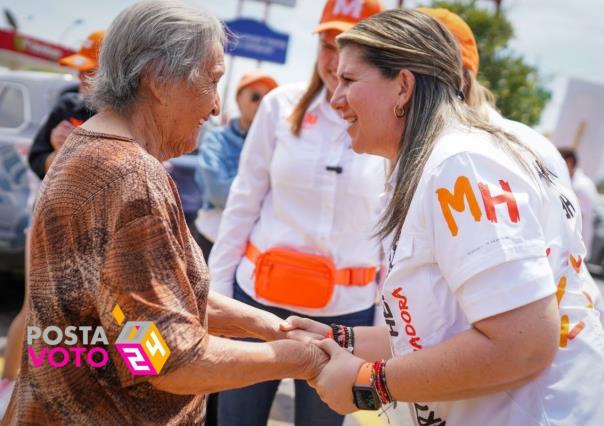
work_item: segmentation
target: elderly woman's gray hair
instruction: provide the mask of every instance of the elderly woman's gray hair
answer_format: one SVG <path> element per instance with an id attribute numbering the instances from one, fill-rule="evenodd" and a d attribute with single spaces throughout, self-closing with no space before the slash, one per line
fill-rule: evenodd
<path id="1" fill-rule="evenodd" d="M 141 78 L 146 75 L 161 82 L 177 81 L 185 79 L 193 83 L 198 77 L 199 64 L 212 60 L 216 46 L 223 48 L 226 42 L 226 35 L 223 25 L 213 16 L 201 10 L 178 1 L 166 0 L 146 0 L 135 4 L 121 12 L 114 20 L 105 38 L 101 49 L 99 70 L 92 81 L 92 92 L 88 98 L 89 103 L 97 110 L 109 109 L 122 112 L 126 110 L 135 102 Z"/>

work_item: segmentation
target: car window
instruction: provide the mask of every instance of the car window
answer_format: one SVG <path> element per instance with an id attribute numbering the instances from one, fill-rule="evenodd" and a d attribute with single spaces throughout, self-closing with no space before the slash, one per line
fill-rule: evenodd
<path id="1" fill-rule="evenodd" d="M 14 129 L 18 128 L 24 124 L 26 120 L 26 111 L 25 90 L 18 85 L 6 82 L 0 82 L 0 128 L 9 128 Z"/>

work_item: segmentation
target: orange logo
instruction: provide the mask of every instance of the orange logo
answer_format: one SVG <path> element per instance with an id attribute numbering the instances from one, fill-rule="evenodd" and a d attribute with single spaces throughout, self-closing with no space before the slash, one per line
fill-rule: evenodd
<path id="1" fill-rule="evenodd" d="M 503 194 L 493 197 L 491 195 L 488 185 L 483 183 L 479 183 L 478 186 L 481 193 L 486 213 L 487 219 L 492 222 L 497 223 L 497 218 L 495 208 L 496 205 L 506 203 L 510 219 L 514 223 L 519 222 L 519 213 L 517 204 L 508 182 L 499 179 L 499 184 L 503 190 Z"/>
<path id="2" fill-rule="evenodd" d="M 311 127 L 315 125 L 318 121 L 318 115 L 309 112 L 305 114 L 302 123 L 302 128 L 306 129 Z"/>
<path id="3" fill-rule="evenodd" d="M 570 263 L 576 273 L 579 273 L 582 263 L 582 257 L 580 256 L 577 257 L 579 258 L 576 258 L 571 255 L 570 254 L 569 259 Z"/>
<path id="4" fill-rule="evenodd" d="M 481 221 L 482 214 L 475 195 L 469 180 L 466 176 L 459 176 L 455 183 L 453 193 L 445 188 L 440 188 L 436 190 L 437 197 L 441 207 L 441 211 L 451 233 L 455 237 L 458 233 L 458 227 L 450 209 L 452 208 L 458 212 L 464 212 L 467 203 L 473 218 L 477 222 Z M 514 223 L 519 222 L 520 218 L 517 202 L 511 190 L 509 183 L 503 180 L 498 180 L 503 193 L 497 196 L 492 196 L 488 185 L 484 183 L 479 183 L 478 186 L 482 199 L 487 219 L 491 222 L 497 223 L 497 214 L 494 206 L 501 204 L 506 204 L 510 220 Z"/>
<path id="5" fill-rule="evenodd" d="M 480 221 L 482 214 L 471 186 L 468 178 L 464 176 L 460 176 L 456 181 L 453 195 L 447 188 L 440 188 L 436 191 L 443 215 L 452 235 L 455 236 L 458 234 L 458 228 L 451 212 L 451 207 L 460 213 L 465 210 L 464 198 L 469 206 L 471 214 L 476 222 Z"/>
<path id="6" fill-rule="evenodd" d="M 564 314 L 561 318 L 560 342 L 559 347 L 564 348 L 568 345 L 568 341 L 577 337 L 585 327 L 586 325 L 583 321 L 579 321 L 574 327 L 570 328 L 570 321 L 568 315 Z M 566 276 L 562 276 L 559 281 L 556 294 L 557 301 L 559 306 L 566 291 L 567 280 Z M 591 296 L 586 291 L 582 291 L 588 301 L 587 308 L 593 309 L 593 304 Z"/>

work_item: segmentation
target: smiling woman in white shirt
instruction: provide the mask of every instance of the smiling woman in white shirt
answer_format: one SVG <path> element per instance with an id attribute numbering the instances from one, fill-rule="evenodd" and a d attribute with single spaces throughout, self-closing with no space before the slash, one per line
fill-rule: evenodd
<path id="1" fill-rule="evenodd" d="M 358 21 L 382 10 L 379 0 L 361 0 L 354 2 L 328 0 L 325 6 L 320 24 L 315 30 L 320 42 L 315 69 L 310 83 L 282 86 L 269 93 L 263 100 L 248 134 L 242 151 L 238 174 L 231 188 L 217 238 L 209 260 L 211 289 L 285 318 L 293 314 L 312 317 L 326 324 L 369 325 L 373 323 L 377 291 L 376 276 L 383 262 L 379 240 L 373 236 L 381 207 L 379 195 L 384 189 L 386 169 L 385 161 L 380 156 L 354 154 L 347 131 L 348 125 L 329 104 L 337 79 L 338 54 L 335 37 Z M 279 382 L 273 381 L 238 390 L 224 392 L 219 395 L 218 421 L 220 425 L 265 426 Z M 343 417 L 329 409 L 305 381 L 295 381 L 295 425 L 336 426 L 343 422 Z"/>
<path id="2" fill-rule="evenodd" d="M 388 183 L 389 201 L 381 221 L 380 234 L 389 257 L 388 273 L 382 291 L 385 327 L 326 327 L 306 319 L 290 318 L 284 327 L 334 337 L 317 342 L 332 358 L 312 384 L 330 407 L 343 414 L 362 409 L 377 409 L 394 401 L 408 402 L 413 417 L 418 425 L 478 426 L 483 425 L 597 425 L 604 416 L 604 332 L 589 293 L 585 289 L 590 278 L 582 260 L 586 252 L 580 236 L 580 222 L 576 197 L 542 162 L 523 141 L 487 123 L 463 101 L 463 79 L 459 51 L 451 34 L 431 16 L 414 11 L 394 9 L 369 18 L 339 36 L 339 83 L 330 102 L 344 118 L 355 123 L 349 129 L 354 151 L 382 155 L 395 165 Z"/>

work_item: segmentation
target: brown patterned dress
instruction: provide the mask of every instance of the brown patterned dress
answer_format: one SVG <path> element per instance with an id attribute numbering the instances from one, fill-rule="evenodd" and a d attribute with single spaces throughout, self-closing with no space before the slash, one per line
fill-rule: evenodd
<path id="1" fill-rule="evenodd" d="M 157 390 L 148 382 L 149 376 L 132 376 L 114 345 L 122 328 L 112 316 L 114 305 L 119 304 L 127 321 L 154 321 L 171 353 L 160 374 L 175 370 L 201 356 L 207 344 L 207 317 L 208 273 L 200 250 L 188 231 L 175 185 L 159 162 L 133 140 L 76 129 L 56 159 L 43 183 L 33 218 L 28 326 L 57 326 L 62 329 L 68 326 L 103 326 L 108 339 L 109 360 L 105 367 L 94 368 L 85 363 L 76 368 L 73 358 L 64 368 L 54 368 L 46 362 L 38 368 L 30 361 L 25 341 L 20 374 L 4 422 L 8 424 L 96 424 L 101 425 L 142 424 L 203 424 L 205 412 L 205 397 L 201 395 L 179 396 Z M 37 355 L 43 347 L 50 349 L 40 338 L 32 344 Z"/>

